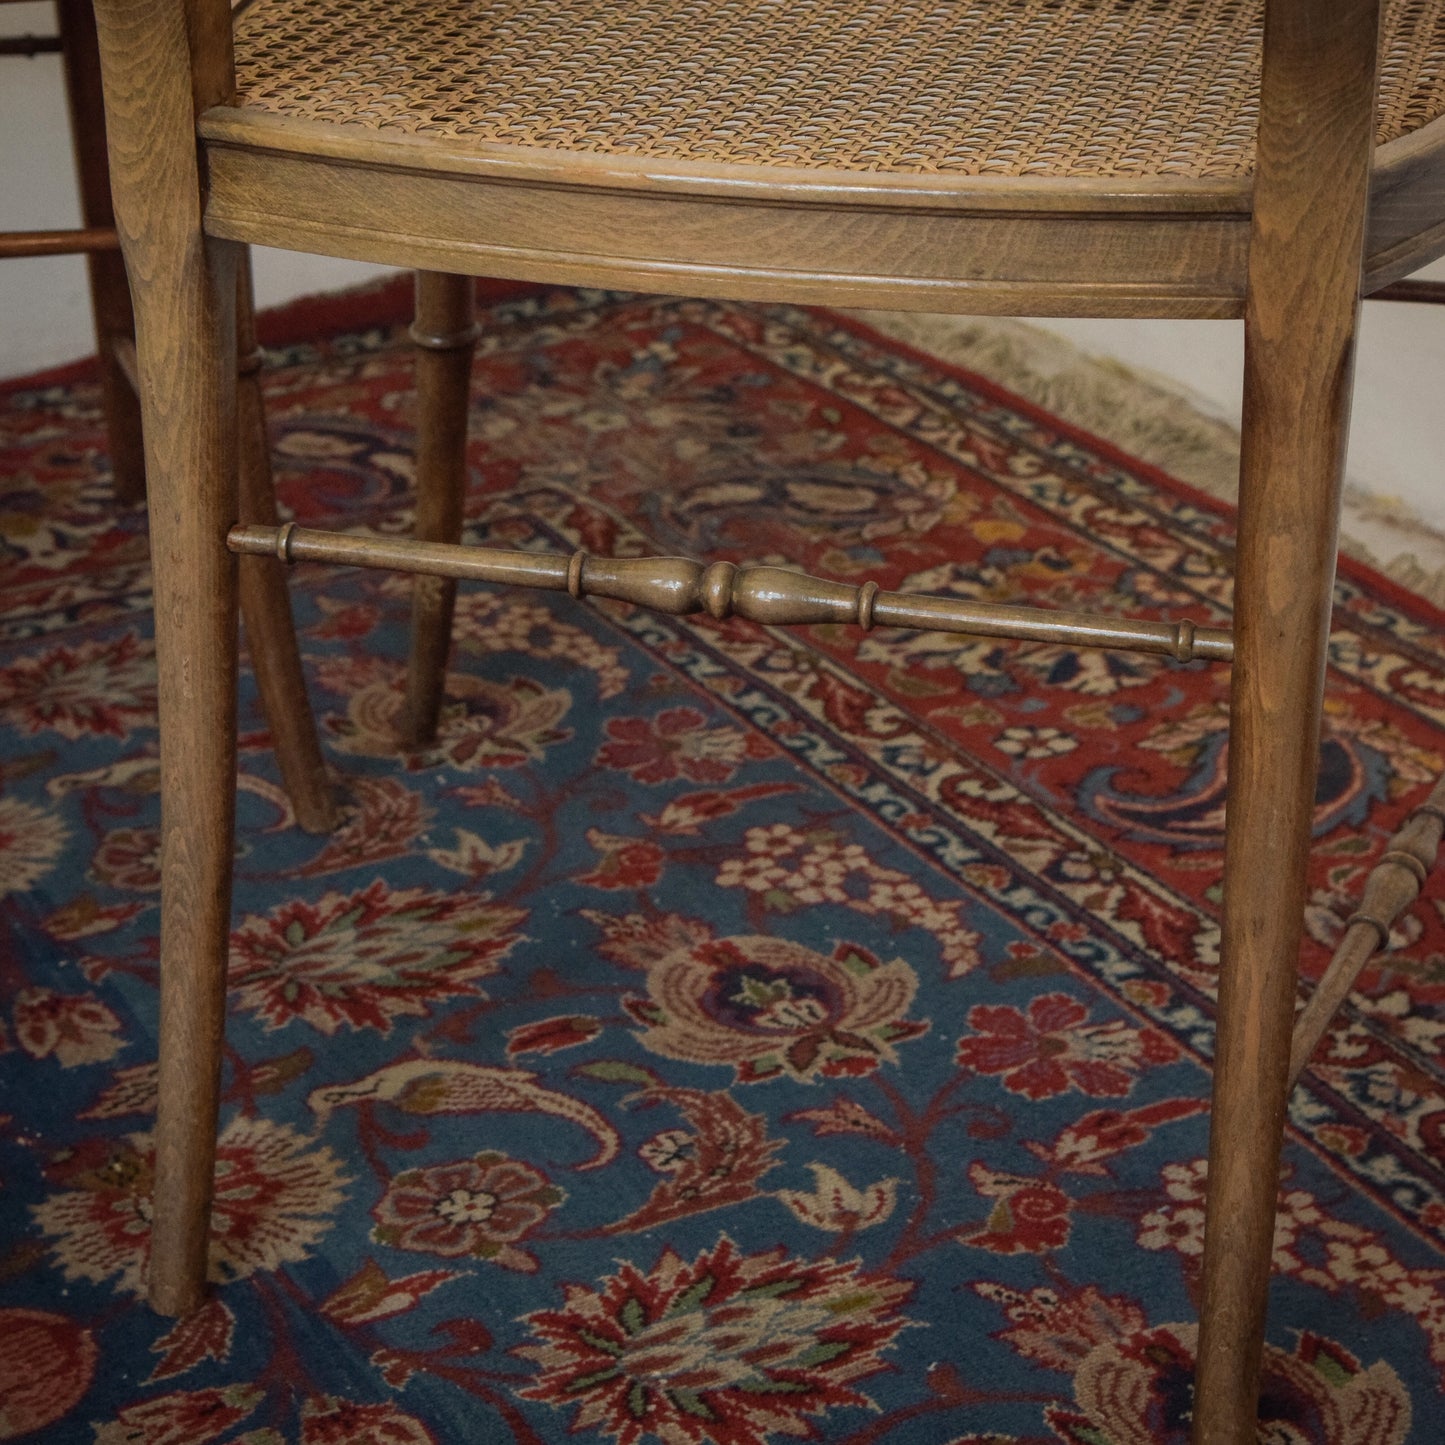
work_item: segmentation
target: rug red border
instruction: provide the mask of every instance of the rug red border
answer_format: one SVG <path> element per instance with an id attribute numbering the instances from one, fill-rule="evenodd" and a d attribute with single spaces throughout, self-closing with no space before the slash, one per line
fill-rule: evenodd
<path id="1" fill-rule="evenodd" d="M 412 316 L 411 272 L 403 271 L 345 290 L 303 296 L 257 313 L 257 332 L 261 344 L 272 347 L 290 346 L 364 327 L 405 325 Z M 1156 486 L 1222 518 L 1236 514 L 1234 505 L 1201 490 L 1128 452 L 1088 429 L 1055 416 L 1028 399 L 974 371 L 934 355 L 884 333 L 860 319 L 829 308 L 815 308 L 833 324 L 960 381 L 994 401 L 1015 410 L 1044 426 L 1076 437 L 1112 464 L 1135 472 Z M 1417 617 L 1423 622 L 1445 629 L 1445 608 L 1399 584 L 1370 565 L 1341 554 L 1337 569 L 1357 584 L 1375 592 L 1392 605 Z M 93 355 L 32 374 L 0 380 L 0 399 L 18 391 L 85 381 L 94 377 L 96 359 Z M 544 284 L 478 279 L 478 303 L 483 306 L 557 289 Z M 357 320 L 356 308 L 367 307 L 365 320 Z"/>
<path id="2" fill-rule="evenodd" d="M 988 398 L 1018 411 L 1043 425 L 1076 436 L 1113 464 L 1132 471 L 1186 501 L 1224 518 L 1237 515 L 1236 505 L 1207 493 L 1120 448 L 1115 444 L 1084 427 L 1052 415 L 1037 404 L 982 375 L 887 335 L 858 318 L 820 307 L 830 319 L 886 349 L 902 352 L 920 363 L 959 379 Z M 1445 628 L 1445 608 L 1408 589 L 1373 567 L 1341 553 L 1337 569 L 1361 585 L 1381 593 L 1393 605 L 1421 615 L 1423 620 Z"/>

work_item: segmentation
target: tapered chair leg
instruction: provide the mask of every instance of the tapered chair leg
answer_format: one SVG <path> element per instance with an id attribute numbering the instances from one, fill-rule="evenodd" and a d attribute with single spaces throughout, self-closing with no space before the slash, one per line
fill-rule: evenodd
<path id="1" fill-rule="evenodd" d="M 327 833 L 338 821 L 336 799 L 320 746 L 304 679 L 285 567 L 277 558 L 245 557 L 239 563 L 240 600 L 252 665 L 278 763 L 298 824 L 309 833 Z M 260 380 L 261 352 L 256 342 L 248 251 L 240 260 L 237 301 L 239 520 L 274 526 L 278 520 Z"/>
<path id="2" fill-rule="evenodd" d="M 471 366 L 478 330 L 475 320 L 475 284 L 472 278 L 420 271 L 416 275 L 416 308 L 412 336 L 416 349 L 417 405 L 417 504 L 415 536 L 422 541 L 459 542 L 464 522 L 467 426 Z M 407 745 L 424 745 L 435 737 L 445 681 L 456 588 L 455 579 L 418 576 L 414 582 L 404 735 Z"/>
<path id="3" fill-rule="evenodd" d="M 1235 657 L 1232 690 L 1222 959 L 1211 1124 L 1203 1300 L 1194 1435 L 1200 1445 L 1252 1445 L 1287 1094 L 1287 1079 L 1317 769 L 1325 638 L 1333 573 L 1337 472 L 1302 447 L 1292 468 L 1287 445 L 1260 435 L 1288 411 L 1336 437 L 1346 396 L 1301 396 L 1294 375 L 1256 376 L 1253 408 L 1247 417 L 1236 585 Z"/>
<path id="4" fill-rule="evenodd" d="M 1367 6 L 1324 8 L 1304 0 L 1271 6 L 1246 305 L 1246 349 L 1219 1009 L 1214 1069 L 1200 1338 L 1194 1404 L 1195 1445 L 1253 1445 L 1256 1418 L 1316 778 L 1321 709 L 1359 300 L 1366 186 L 1371 152 L 1375 42 L 1373 13 Z M 1297 97 L 1322 74 L 1332 77 L 1331 124 L 1323 127 Z"/>
<path id="5" fill-rule="evenodd" d="M 157 1310 L 180 1314 L 199 1304 L 204 1286 L 222 1054 L 236 775 L 237 570 L 225 537 L 236 516 L 235 455 L 236 247 L 202 236 L 194 112 L 213 98 L 189 84 L 186 14 L 183 8 L 140 0 L 97 0 L 115 212 L 133 292 L 148 491 L 159 695 L 161 798 L 160 1048 L 149 1296 Z"/>
<path id="6" fill-rule="evenodd" d="M 234 258 L 228 246 L 211 245 L 209 265 L 197 258 L 187 269 L 183 294 L 151 298 L 149 285 L 137 293 L 141 375 L 145 431 L 159 685 L 162 806 L 159 1093 L 149 1294 L 154 1307 L 167 1314 L 185 1313 L 200 1303 L 205 1275 L 225 1007 L 236 771 L 236 566 L 224 543 L 234 512 Z"/>

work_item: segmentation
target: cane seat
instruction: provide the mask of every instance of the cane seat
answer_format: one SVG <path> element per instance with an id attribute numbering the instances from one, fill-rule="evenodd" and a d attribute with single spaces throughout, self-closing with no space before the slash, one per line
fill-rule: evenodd
<path id="1" fill-rule="evenodd" d="M 984 176 L 1129 177 L 1242 177 L 1252 172 L 1260 85 L 1263 4 L 1250 0 L 837 0 L 801 6 L 786 0 L 382 0 L 253 0 L 234 26 L 239 106 L 304 121 L 447 138 L 476 148 L 509 147 L 694 164 Z M 1386 6 L 1376 142 L 1397 141 L 1445 113 L 1445 0 L 1395 0 Z"/>

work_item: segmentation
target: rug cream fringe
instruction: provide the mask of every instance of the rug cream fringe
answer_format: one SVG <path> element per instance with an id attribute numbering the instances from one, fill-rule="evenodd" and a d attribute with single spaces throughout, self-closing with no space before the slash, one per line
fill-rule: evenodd
<path id="1" fill-rule="evenodd" d="M 1116 446 L 1211 495 L 1233 502 L 1236 498 L 1239 437 L 1235 427 L 1209 414 L 1163 379 L 1139 374 L 1116 362 L 1094 357 L 1043 328 L 1008 319 L 938 316 L 917 312 L 853 312 L 859 320 L 940 359 L 978 372 L 1063 419 L 1107 439 Z M 1341 549 L 1437 604 L 1445 607 L 1445 535 L 1429 526 L 1399 503 L 1352 484 L 1345 489 Z"/>

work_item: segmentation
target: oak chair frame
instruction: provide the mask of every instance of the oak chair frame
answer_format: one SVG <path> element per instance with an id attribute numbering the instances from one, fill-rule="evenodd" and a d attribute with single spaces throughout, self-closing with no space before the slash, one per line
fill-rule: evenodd
<path id="1" fill-rule="evenodd" d="M 424 387 L 461 371 L 472 323 L 467 275 L 755 299 L 1003 314 L 1242 317 L 1246 325 L 1245 392 L 1235 626 L 1230 640 L 1161 623 L 1168 636 L 1092 639 L 1185 654 L 1200 642 L 1234 660 L 1223 936 L 1194 1441 L 1216 1445 L 1253 1439 L 1291 1042 L 1343 462 L 1359 301 L 1445 251 L 1445 118 L 1376 150 L 1372 131 L 1381 0 L 1268 0 L 1256 172 L 1249 180 L 1066 180 L 783 170 L 501 149 L 288 119 L 235 107 L 227 0 L 97 0 L 117 222 L 133 287 L 151 509 L 160 685 L 163 855 L 160 1102 L 150 1299 L 166 1313 L 194 1308 L 204 1281 L 223 1022 L 235 773 L 235 551 L 393 564 L 439 577 L 496 575 L 685 610 L 736 611 L 775 622 L 840 616 L 997 632 L 1018 623 L 762 569 L 475 552 L 453 546 L 459 521 L 444 498 L 423 499 L 422 540 L 368 544 L 238 518 L 234 448 L 235 273 L 242 243 L 272 244 L 427 270 L 421 286 Z M 1445 815 L 1432 797 L 1403 852 L 1433 853 Z M 451 605 L 445 579 L 419 594 L 418 611 L 436 618 Z M 1389 924 L 1359 922 L 1368 942 Z"/>

